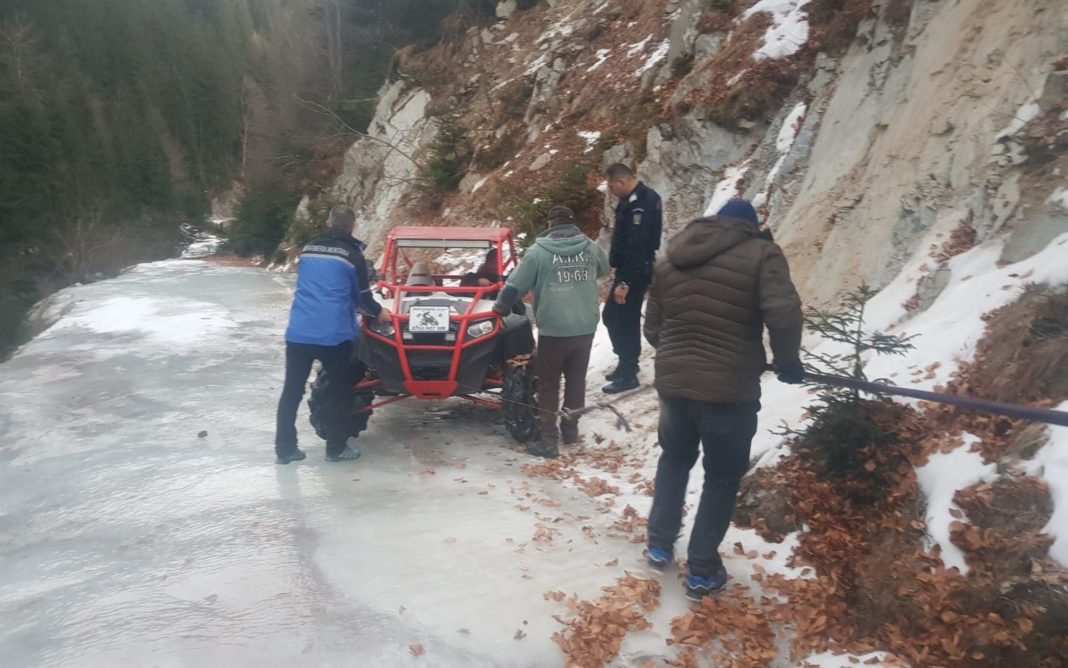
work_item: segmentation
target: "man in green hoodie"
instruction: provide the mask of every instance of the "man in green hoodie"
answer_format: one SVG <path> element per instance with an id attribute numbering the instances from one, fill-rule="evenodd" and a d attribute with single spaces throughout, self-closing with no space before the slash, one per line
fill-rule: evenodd
<path id="1" fill-rule="evenodd" d="M 502 315 L 510 313 L 514 303 L 530 292 L 534 293 L 533 311 L 538 333 L 535 373 L 538 380 L 538 400 L 541 424 L 539 441 L 527 445 L 529 453 L 545 457 L 557 457 L 560 438 L 566 445 L 576 443 L 579 437 L 577 420 L 558 420 L 560 379 L 565 378 L 564 408 L 575 410 L 584 407 L 586 376 L 594 335 L 599 321 L 599 282 L 609 274 L 608 255 L 575 225 L 575 214 L 567 207 L 553 207 L 547 216 L 548 228 L 526 252 L 518 268 L 511 276 L 494 305 L 494 311 Z"/>

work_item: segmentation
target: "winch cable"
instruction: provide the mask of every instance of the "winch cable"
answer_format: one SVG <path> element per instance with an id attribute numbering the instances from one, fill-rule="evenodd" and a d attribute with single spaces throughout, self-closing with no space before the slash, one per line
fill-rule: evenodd
<path id="1" fill-rule="evenodd" d="M 960 395 L 953 395 L 923 390 L 806 371 L 804 375 L 804 383 L 825 385 L 860 391 L 870 394 L 897 396 L 948 405 L 963 410 L 1003 416 L 1011 419 L 1043 423 L 1056 426 L 1068 427 L 1068 412 L 1058 410 L 1025 406 L 981 399 Z M 614 404 L 650 390 L 654 386 L 648 385 L 610 399 L 573 410 L 562 408 L 555 413 L 543 410 L 536 406 L 510 400 L 499 397 L 501 401 L 525 406 L 543 413 L 554 414 L 566 419 L 576 419 L 592 411 L 599 410 L 609 410 L 617 417 L 617 426 L 631 432 L 631 428 L 624 415 Z"/>
<path id="2" fill-rule="evenodd" d="M 871 394 L 899 396 L 948 405 L 967 411 L 999 415 L 1013 419 L 1044 423 L 1068 428 L 1068 412 L 985 400 L 961 395 L 953 395 L 837 376 L 805 371 L 804 382 L 826 385 L 865 392 Z"/>

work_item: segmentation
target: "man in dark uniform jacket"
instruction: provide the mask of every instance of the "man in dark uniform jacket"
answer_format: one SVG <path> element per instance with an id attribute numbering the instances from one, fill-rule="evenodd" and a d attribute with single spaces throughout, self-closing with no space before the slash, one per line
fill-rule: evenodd
<path id="1" fill-rule="evenodd" d="M 367 262 L 362 253 L 364 245 L 353 237 L 356 216 L 347 206 L 335 206 L 330 213 L 327 230 L 305 246 L 299 259 L 296 289 L 286 332 L 285 380 L 277 411 L 275 447 L 278 464 L 284 465 L 305 459 L 305 454 L 298 446 L 295 420 L 313 362 L 319 360 L 328 379 L 326 460 L 332 462 L 356 460 L 360 455 L 359 449 L 347 446 L 348 430 L 346 421 L 349 387 L 338 379 L 347 378 L 347 370 L 359 329 L 356 315 L 357 309 L 384 322 L 392 321 L 389 309 L 378 304 L 372 295 Z"/>
<path id="2" fill-rule="evenodd" d="M 611 383 L 603 388 L 604 393 L 614 394 L 638 387 L 638 361 L 641 350 L 641 312 L 644 296 L 651 281 L 655 254 L 660 244 L 662 225 L 662 205 L 660 195 L 638 180 L 634 172 L 625 165 L 616 163 L 606 170 L 609 191 L 618 198 L 610 255 L 610 265 L 615 271 L 612 289 L 603 312 L 603 319 L 619 362 L 616 368 L 606 376 Z"/>

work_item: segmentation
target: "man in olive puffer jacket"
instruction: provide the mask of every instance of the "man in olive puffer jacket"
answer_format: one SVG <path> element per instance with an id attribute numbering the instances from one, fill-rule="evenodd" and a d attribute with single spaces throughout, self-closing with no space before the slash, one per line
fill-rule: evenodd
<path id="1" fill-rule="evenodd" d="M 760 393 L 760 378 L 767 364 L 762 335 L 766 325 L 780 380 L 797 383 L 804 379 L 799 356 L 802 327 L 801 303 L 781 249 L 758 230 L 757 215 L 748 201 L 732 200 L 714 216 L 693 221 L 670 241 L 666 256 L 658 262 L 648 300 L 644 334 L 656 351 L 655 385 L 660 397 L 659 439 L 662 450 L 655 482 L 655 494 L 648 527 L 648 554 L 650 564 L 661 569 L 673 559 L 672 548 L 680 529 L 689 473 L 704 445 L 704 484 L 688 551 L 687 596 L 697 599 L 724 586 L 727 576 L 717 549 L 730 523 L 740 481 L 748 467 L 751 442 L 756 432 Z"/>

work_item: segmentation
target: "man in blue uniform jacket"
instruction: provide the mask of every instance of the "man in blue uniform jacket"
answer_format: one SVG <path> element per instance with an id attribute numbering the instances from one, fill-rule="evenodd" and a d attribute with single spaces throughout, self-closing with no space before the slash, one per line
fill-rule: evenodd
<path id="1" fill-rule="evenodd" d="M 660 196 L 653 190 L 638 180 L 634 172 L 625 165 L 617 163 L 607 167 L 606 174 L 609 192 L 618 198 L 610 254 L 610 263 L 615 272 L 612 289 L 603 312 L 603 320 L 619 362 L 617 367 L 606 376 L 610 383 L 602 389 L 607 394 L 615 394 L 638 387 L 639 356 L 641 351 L 641 314 L 644 297 L 651 282 L 656 252 L 659 248 L 662 231 L 662 204 Z"/>
<path id="2" fill-rule="evenodd" d="M 350 207 L 338 206 L 331 210 L 325 234 L 313 240 L 304 247 L 298 262 L 298 279 L 286 334 L 286 365 L 284 386 L 278 407 L 275 446 L 278 465 L 305 459 L 305 454 L 297 447 L 296 416 L 314 360 L 319 360 L 328 379 L 343 379 L 327 385 L 326 411 L 327 439 L 326 462 L 352 461 L 360 457 L 359 449 L 348 447 L 347 411 L 350 388 L 345 381 L 355 340 L 359 332 L 356 309 L 387 322 L 392 318 L 389 310 L 376 302 L 372 296 L 367 267 L 362 251 L 365 246 L 354 238 L 355 214 Z"/>

